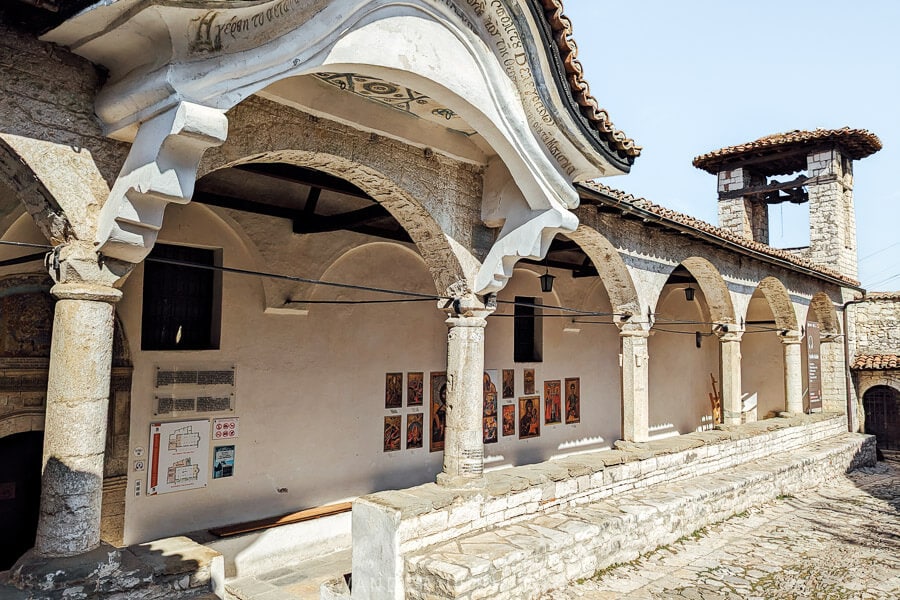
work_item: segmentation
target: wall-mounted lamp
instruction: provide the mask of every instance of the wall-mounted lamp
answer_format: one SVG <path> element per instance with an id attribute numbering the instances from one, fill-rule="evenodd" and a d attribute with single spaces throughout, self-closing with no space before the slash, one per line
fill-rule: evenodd
<path id="1" fill-rule="evenodd" d="M 684 289 L 685 297 L 686 301 L 694 301 L 695 294 L 695 290 L 694 288 L 689 286 L 690 287 L 688 287 Z"/>
<path id="2" fill-rule="evenodd" d="M 555 276 L 551 275 L 548 270 L 545 269 L 545 273 L 539 277 L 542 292 L 547 293 L 552 292 L 553 287 L 553 283 Z"/>

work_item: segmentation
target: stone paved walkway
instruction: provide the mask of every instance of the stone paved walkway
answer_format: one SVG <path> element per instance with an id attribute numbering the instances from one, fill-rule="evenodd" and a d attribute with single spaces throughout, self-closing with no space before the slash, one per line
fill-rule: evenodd
<path id="1" fill-rule="evenodd" d="M 589 600 L 623 599 L 636 600 L 671 598 L 693 600 L 726 599 L 804 599 L 817 600 L 860 599 L 900 599 L 900 462 L 879 462 L 876 467 L 857 471 L 844 478 L 825 483 L 817 490 L 778 500 L 703 530 L 688 538 L 644 556 L 634 562 L 605 570 L 590 579 L 573 583 L 565 589 L 545 594 L 541 600 L 560 600 L 578 598 Z"/>

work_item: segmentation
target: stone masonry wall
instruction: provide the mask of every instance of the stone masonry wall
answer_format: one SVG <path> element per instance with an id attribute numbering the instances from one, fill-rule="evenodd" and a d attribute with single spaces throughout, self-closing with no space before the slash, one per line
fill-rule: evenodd
<path id="1" fill-rule="evenodd" d="M 764 203 L 756 202 L 747 197 L 719 198 L 718 203 L 718 220 L 719 226 L 745 238 L 768 244 L 769 239 L 768 222 L 768 206 Z M 744 167 L 732 170 L 720 172 L 718 176 L 718 194 L 737 191 L 752 186 L 764 183 L 764 178 L 754 175 Z"/>
<path id="2" fill-rule="evenodd" d="M 411 600 L 438 599 L 474 600 L 484 598 L 499 600 L 526 600 L 540 597 L 543 592 L 565 586 L 574 579 L 593 576 L 600 569 L 637 559 L 641 554 L 671 543 L 702 528 L 769 501 L 781 494 L 793 494 L 858 467 L 875 463 L 874 441 L 871 437 L 846 433 L 794 449 L 787 455 L 773 455 L 726 471 L 709 474 L 680 483 L 666 483 L 647 490 L 628 492 L 606 500 L 568 508 L 560 512 L 536 517 L 515 525 L 466 536 L 413 555 L 407 561 L 405 597 Z"/>
<path id="3" fill-rule="evenodd" d="M 812 153 L 808 156 L 807 165 L 808 177 L 833 178 L 833 180 L 808 186 L 809 205 L 810 241 L 808 258 L 817 264 L 835 269 L 843 274 L 855 279 L 857 275 L 857 264 L 855 218 L 852 194 L 852 173 L 850 161 L 844 160 L 837 149 Z"/>
<path id="4" fill-rule="evenodd" d="M 519 522 L 663 483 L 672 483 L 719 472 L 743 463 L 777 454 L 788 454 L 794 449 L 846 432 L 846 417 L 822 413 L 788 418 L 781 418 L 746 424 L 729 429 L 702 432 L 639 444 L 616 443 L 617 449 L 573 456 L 544 463 L 487 473 L 483 490 L 452 490 L 429 484 L 406 490 L 382 492 L 361 498 L 353 504 L 354 586 L 364 585 L 372 597 L 395 597 L 390 584 L 403 574 L 405 557 L 434 545 L 491 528 L 512 526 Z"/>
<path id="5" fill-rule="evenodd" d="M 110 185 L 115 179 L 128 151 L 128 145 L 104 137 L 98 120 L 94 113 L 94 99 L 101 83 L 101 76 L 91 63 L 55 45 L 41 42 L 29 33 L 22 32 L 3 22 L 3 16 L 0 12 L 0 124 L 0 132 L 50 141 L 89 151 L 100 172 Z"/>
<path id="6" fill-rule="evenodd" d="M 854 331 L 851 337 L 851 343 L 853 343 L 852 356 L 867 354 L 900 354 L 900 294 L 892 295 L 886 294 L 882 295 L 874 294 L 873 298 L 866 302 L 849 306 Z"/>

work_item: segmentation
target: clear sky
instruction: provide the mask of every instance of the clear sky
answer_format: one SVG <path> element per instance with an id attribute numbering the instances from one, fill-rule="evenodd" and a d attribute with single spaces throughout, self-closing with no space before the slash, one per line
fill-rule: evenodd
<path id="1" fill-rule="evenodd" d="M 749 141 L 770 134 L 799 129 L 854 127 L 868 130 L 880 136 L 884 149 L 854 164 L 854 188 L 861 284 L 871 291 L 900 290 L 900 185 L 895 181 L 900 165 L 900 0 L 795 0 L 739 2 L 728 0 L 564 0 L 565 12 L 572 20 L 580 58 L 594 97 L 608 110 L 615 125 L 644 148 L 628 176 L 603 179 L 603 183 L 716 224 L 716 177 L 691 166 L 692 158 L 712 150 Z M 808 245 L 808 209 L 784 204 L 770 209 L 771 245 L 779 247 Z"/>

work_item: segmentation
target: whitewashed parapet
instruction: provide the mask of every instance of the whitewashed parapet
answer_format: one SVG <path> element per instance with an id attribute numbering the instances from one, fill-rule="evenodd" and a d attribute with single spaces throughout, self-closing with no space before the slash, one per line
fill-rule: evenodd
<path id="1" fill-rule="evenodd" d="M 187 102 L 181 102 L 176 106 L 143 123 L 139 129 L 131 150 L 101 212 L 96 242 L 102 254 L 131 263 L 140 263 L 152 249 L 162 224 L 165 207 L 170 203 L 183 204 L 189 202 L 193 194 L 197 169 L 204 151 L 225 141 L 227 134 L 227 119 L 221 110 Z"/>

